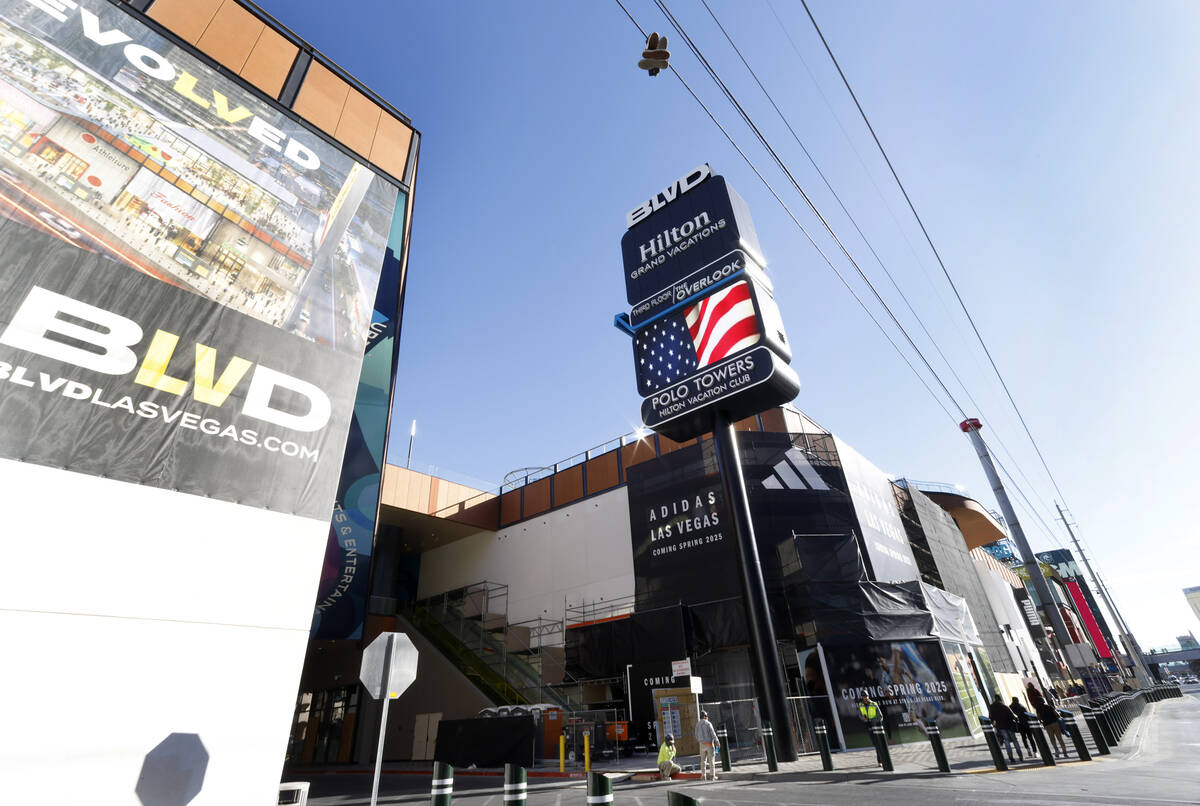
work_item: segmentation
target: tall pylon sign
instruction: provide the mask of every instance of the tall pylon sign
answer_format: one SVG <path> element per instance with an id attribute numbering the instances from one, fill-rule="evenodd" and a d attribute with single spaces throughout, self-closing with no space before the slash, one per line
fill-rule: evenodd
<path id="1" fill-rule="evenodd" d="M 644 425 L 679 442 L 710 431 L 713 412 L 719 409 L 736 421 L 795 398 L 800 381 L 788 365 L 791 353 L 750 215 L 742 198 L 705 163 L 628 212 L 622 250 L 629 313 L 617 316 L 617 326 L 633 336 L 634 363 Z"/>
<path id="2" fill-rule="evenodd" d="M 800 382 L 788 364 L 792 354 L 775 301 L 748 209 L 739 195 L 704 163 L 627 212 L 622 249 L 629 312 L 616 315 L 616 326 L 632 336 L 634 363 L 643 423 L 658 433 L 680 442 L 711 432 L 733 539 L 736 545 L 756 689 L 766 737 L 772 735 L 778 757 L 788 762 L 798 757 L 785 700 L 786 691 L 738 451 L 733 423 L 794 399 Z"/>

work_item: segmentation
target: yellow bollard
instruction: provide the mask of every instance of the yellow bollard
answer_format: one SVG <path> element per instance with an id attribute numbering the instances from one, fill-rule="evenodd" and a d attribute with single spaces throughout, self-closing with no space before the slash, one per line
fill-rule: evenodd
<path id="1" fill-rule="evenodd" d="M 559 748 L 560 774 L 561 773 L 565 772 L 566 742 L 566 735 L 560 735 Z"/>
<path id="2" fill-rule="evenodd" d="M 590 773 L 590 731 L 584 731 L 584 755 L 585 771 Z"/>

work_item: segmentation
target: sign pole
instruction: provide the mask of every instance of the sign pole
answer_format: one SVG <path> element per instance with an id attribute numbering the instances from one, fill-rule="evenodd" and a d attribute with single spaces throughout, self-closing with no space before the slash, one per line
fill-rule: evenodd
<path id="1" fill-rule="evenodd" d="M 382 693 L 382 709 L 371 798 L 370 806 L 377 806 L 377 801 L 383 755 L 388 708 L 390 704 L 390 697 L 386 687 L 389 685 L 393 647 L 395 639 L 395 635 L 391 633 L 387 637 L 386 650 L 384 654 L 384 661 L 382 678 L 385 687 Z"/>
<path id="2" fill-rule="evenodd" d="M 797 751 L 786 706 L 785 684 L 778 660 L 777 644 L 752 523 L 750 507 L 745 487 L 733 424 L 726 411 L 714 411 L 712 432 L 724 496 L 731 516 L 741 575 L 741 584 L 750 636 L 752 666 L 761 709 L 769 723 L 776 728 L 774 739 L 780 761 L 796 761 Z"/>

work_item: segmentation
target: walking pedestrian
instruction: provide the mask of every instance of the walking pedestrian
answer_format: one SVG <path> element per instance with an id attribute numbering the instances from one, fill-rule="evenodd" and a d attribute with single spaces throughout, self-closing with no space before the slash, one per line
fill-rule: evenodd
<path id="1" fill-rule="evenodd" d="M 1015 714 L 1003 701 L 998 692 L 989 706 L 989 715 L 1002 748 L 1007 751 L 1009 763 L 1024 759 L 1021 748 L 1016 739 L 1015 732 L 1017 728 L 1017 722 Z M 1014 760 L 1014 750 L 1016 755 Z"/>
<path id="2" fill-rule="evenodd" d="M 1016 696 L 1014 696 L 1009 706 L 1016 719 L 1017 729 L 1020 735 L 1025 748 L 1031 755 L 1037 752 L 1036 746 L 1029 720 L 1033 716 L 1026 709 Z"/>
<path id="3" fill-rule="evenodd" d="M 1036 715 L 1043 725 L 1050 743 L 1056 756 L 1066 759 L 1067 753 L 1063 737 L 1061 723 L 1056 708 L 1044 702 L 1036 710 Z"/>
<path id="4" fill-rule="evenodd" d="M 699 744 L 702 776 L 702 780 L 707 779 L 709 770 L 711 766 L 711 777 L 714 781 L 718 779 L 715 760 L 716 752 L 719 748 L 719 741 L 715 730 L 708 718 L 707 712 L 701 711 L 701 718 L 696 727 L 695 736 Z"/>
<path id="5" fill-rule="evenodd" d="M 672 776 L 682 771 L 681 767 L 673 761 L 676 754 L 675 741 L 673 735 L 667 734 L 663 743 L 660 748 L 658 759 L 658 765 L 661 780 L 670 780 Z"/>
<path id="6" fill-rule="evenodd" d="M 1038 707 L 1045 702 L 1045 699 L 1040 691 L 1031 683 L 1027 683 L 1027 690 L 1026 688 L 1027 700 L 1036 713 Z"/>

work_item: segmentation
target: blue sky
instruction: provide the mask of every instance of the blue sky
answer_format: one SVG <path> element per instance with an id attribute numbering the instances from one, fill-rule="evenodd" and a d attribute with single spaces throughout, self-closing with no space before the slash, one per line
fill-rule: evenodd
<path id="1" fill-rule="evenodd" d="M 699 163 L 708 162 L 743 195 L 753 214 L 803 384 L 795 404 L 891 474 L 961 484 L 989 506 L 996 506 L 967 439 L 937 404 L 674 75 L 650 78 L 635 67 L 643 40 L 615 2 L 322 2 L 266 0 L 263 7 L 410 116 L 422 135 L 391 459 L 404 463 L 411 420 L 418 420 L 413 467 L 497 482 L 512 468 L 548 465 L 635 429 L 639 413 L 629 343 L 610 323 L 625 302 L 619 247 L 626 211 Z M 1168 644 L 1181 632 L 1200 629 L 1180 590 L 1200 583 L 1200 553 L 1189 508 L 1195 486 L 1198 312 L 1199 139 L 1200 8 L 1191 3 L 812 2 L 811 7 L 896 166 L 1023 412 L 1129 625 L 1146 647 Z M 1051 517 L 1057 496 L 799 2 L 710 0 L 710 4 L 859 224 L 976 401 L 973 407 L 699 0 L 671 0 L 671 9 L 764 132 L 959 399 L 1012 454 L 1000 453 L 1059 541 L 1067 537 Z M 669 33 L 674 64 L 811 232 L 820 228 L 650 0 L 625 2 L 644 28 Z M 1035 550 L 1058 547 L 1039 521 L 1018 510 Z M 854 272 L 827 237 L 816 238 L 842 272 Z"/>

